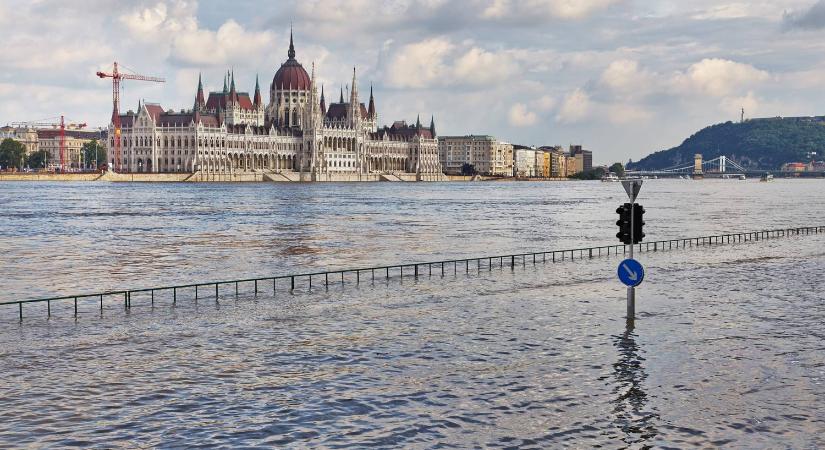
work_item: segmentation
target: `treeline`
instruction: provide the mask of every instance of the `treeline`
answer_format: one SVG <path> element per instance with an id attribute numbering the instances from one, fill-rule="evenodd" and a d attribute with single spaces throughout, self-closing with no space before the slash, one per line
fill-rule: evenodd
<path id="1" fill-rule="evenodd" d="M 696 153 L 701 153 L 706 161 L 722 155 L 729 157 L 746 168 L 759 169 L 776 169 L 788 162 L 806 162 L 811 151 L 821 156 L 825 150 L 825 117 L 801 117 L 791 118 L 753 119 L 740 123 L 728 122 L 710 126 L 701 130 L 688 138 L 680 146 L 656 152 L 628 166 L 633 169 L 662 169 L 679 165 L 691 165 Z"/>

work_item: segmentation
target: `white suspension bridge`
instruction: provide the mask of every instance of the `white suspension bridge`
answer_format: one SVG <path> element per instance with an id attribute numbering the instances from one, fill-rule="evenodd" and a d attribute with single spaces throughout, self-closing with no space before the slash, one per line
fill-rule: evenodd
<path id="1" fill-rule="evenodd" d="M 718 157 L 710 160 L 704 161 L 701 154 L 696 154 L 694 160 L 693 164 L 684 164 L 656 170 L 631 170 L 626 172 L 628 176 L 654 176 L 671 177 L 690 176 L 696 178 L 708 176 L 713 177 L 735 177 L 765 173 L 762 171 L 747 170 L 730 158 L 724 155 Z"/>

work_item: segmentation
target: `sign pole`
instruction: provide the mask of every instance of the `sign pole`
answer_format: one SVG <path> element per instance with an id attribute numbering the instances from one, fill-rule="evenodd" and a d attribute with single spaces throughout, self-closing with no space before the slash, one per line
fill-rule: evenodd
<path id="1" fill-rule="evenodd" d="M 627 311 L 626 316 L 627 321 L 631 322 L 635 320 L 635 286 L 628 286 L 627 291 L 627 303 L 626 307 Z M 630 259 L 634 259 L 634 215 L 635 199 L 631 199 L 630 229 L 630 248 L 629 255 Z"/>
<path id="2" fill-rule="evenodd" d="M 636 205 L 635 201 L 640 191 L 642 184 L 642 180 L 624 180 L 622 183 L 630 201 L 630 246 L 629 259 L 634 262 L 634 245 L 635 241 L 634 230 L 635 209 Z M 639 280 L 636 284 L 628 283 L 627 292 L 626 319 L 630 325 L 635 319 L 635 287 L 642 280 Z M 635 281 L 637 279 L 635 271 L 632 276 L 631 281 Z M 639 264 L 639 270 L 642 270 Z M 625 270 L 631 271 L 625 267 Z"/>

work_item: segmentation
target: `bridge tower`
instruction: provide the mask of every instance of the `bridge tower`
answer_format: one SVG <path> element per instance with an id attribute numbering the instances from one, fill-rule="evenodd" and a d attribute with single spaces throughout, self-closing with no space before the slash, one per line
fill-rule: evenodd
<path id="1" fill-rule="evenodd" d="M 702 166 L 703 164 L 703 158 L 702 154 L 697 153 L 694 157 L 694 168 L 692 178 L 696 180 L 700 180 L 704 178 Z"/>
<path id="2" fill-rule="evenodd" d="M 726 173 L 726 156 L 724 155 L 722 155 L 719 161 L 720 173 Z"/>

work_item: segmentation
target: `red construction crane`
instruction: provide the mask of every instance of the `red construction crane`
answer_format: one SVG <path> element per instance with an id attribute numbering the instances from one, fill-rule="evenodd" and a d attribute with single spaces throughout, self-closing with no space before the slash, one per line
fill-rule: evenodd
<path id="1" fill-rule="evenodd" d="M 158 82 L 165 82 L 166 79 L 155 77 L 133 74 L 119 72 L 118 67 L 118 63 L 114 62 L 113 67 L 113 71 L 109 73 L 99 71 L 95 74 L 100 78 L 113 78 L 113 106 L 112 121 L 115 133 L 114 139 L 115 155 L 115 166 L 119 171 L 121 168 L 121 123 L 119 111 L 119 104 L 120 80 L 132 80 Z"/>
<path id="2" fill-rule="evenodd" d="M 67 124 L 63 115 L 60 115 L 60 123 L 42 121 L 22 122 L 16 122 L 12 123 L 12 126 L 19 127 L 26 127 L 36 129 L 53 128 L 51 129 L 60 129 L 59 153 L 60 159 L 60 168 L 61 172 L 66 170 L 65 130 L 67 126 L 71 128 L 81 129 L 86 127 L 86 123 L 69 123 Z"/>

